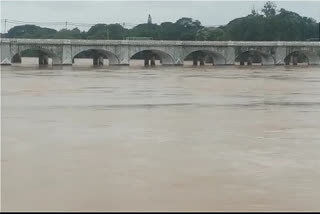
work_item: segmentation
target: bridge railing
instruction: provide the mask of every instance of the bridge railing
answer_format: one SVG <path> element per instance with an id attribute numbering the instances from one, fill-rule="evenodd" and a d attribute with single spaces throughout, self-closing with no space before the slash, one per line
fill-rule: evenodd
<path id="1" fill-rule="evenodd" d="M 289 46 L 296 47 L 294 46 L 302 47 L 320 47 L 320 41 L 179 41 L 157 40 L 87 40 L 65 39 L 17 39 L 1 38 L 0 41 L 4 44 L 8 43 L 13 44 L 31 44 L 54 45 L 120 45 L 151 46 L 221 46 L 225 47 L 244 46 L 272 46 L 276 47 L 285 46 L 285 47 Z"/>

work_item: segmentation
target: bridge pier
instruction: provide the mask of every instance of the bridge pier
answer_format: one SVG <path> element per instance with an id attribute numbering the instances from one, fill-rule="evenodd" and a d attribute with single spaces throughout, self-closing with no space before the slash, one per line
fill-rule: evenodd
<path id="1" fill-rule="evenodd" d="M 93 57 L 93 64 L 94 66 L 98 65 L 98 58 L 97 57 Z"/>
<path id="2" fill-rule="evenodd" d="M 193 66 L 198 66 L 198 57 L 197 56 L 193 56 Z"/>
<path id="3" fill-rule="evenodd" d="M 211 56 L 207 55 L 205 58 L 205 63 L 209 63 L 207 64 L 211 63 L 212 65 L 216 65 L 215 64 L 213 56 Z"/>
<path id="4" fill-rule="evenodd" d="M 93 59 L 93 65 L 96 66 L 102 66 L 103 64 L 104 58 L 101 56 L 94 56 Z"/>
<path id="5" fill-rule="evenodd" d="M 298 57 L 293 55 L 291 55 L 288 60 L 285 61 L 285 65 L 291 65 L 291 64 L 296 66 L 297 64 L 298 66 Z"/>
<path id="6" fill-rule="evenodd" d="M 204 66 L 204 57 L 202 56 L 199 57 L 200 66 Z"/>
<path id="7" fill-rule="evenodd" d="M 146 56 L 144 60 L 144 66 L 146 67 L 151 66 L 152 67 L 156 66 L 155 62 L 156 58 L 156 56 L 154 55 L 150 56 Z"/>
<path id="8" fill-rule="evenodd" d="M 252 65 L 253 60 L 251 56 L 249 56 L 247 60 L 247 65 L 250 66 Z"/>
<path id="9" fill-rule="evenodd" d="M 293 65 L 298 65 L 298 57 L 296 56 L 292 56 L 292 61 Z"/>
<path id="10" fill-rule="evenodd" d="M 147 67 L 149 66 L 149 58 L 146 57 L 144 60 L 144 66 Z"/>
<path id="11" fill-rule="evenodd" d="M 101 56 L 98 57 L 99 61 L 98 59 L 98 63 L 100 66 L 104 65 L 104 58 Z"/>
<path id="12" fill-rule="evenodd" d="M 206 56 L 205 57 L 205 63 L 212 63 L 213 59 L 213 58 L 208 55 Z"/>
<path id="13" fill-rule="evenodd" d="M 22 62 L 20 54 L 16 54 L 16 56 L 15 54 L 11 61 L 13 63 L 21 63 Z"/>
<path id="14" fill-rule="evenodd" d="M 155 58 L 154 54 L 151 58 L 151 66 L 154 67 L 155 65 Z"/>
<path id="15" fill-rule="evenodd" d="M 293 55 L 291 55 L 289 59 L 289 66 L 292 62 L 293 65 Z"/>
<path id="16" fill-rule="evenodd" d="M 39 58 L 39 65 L 48 65 L 48 55 L 40 55 Z"/>
<path id="17" fill-rule="evenodd" d="M 204 56 L 200 56 L 194 55 L 192 56 L 193 62 L 193 66 L 198 66 L 198 61 L 200 66 L 204 66 L 205 58 Z"/>
<path id="18" fill-rule="evenodd" d="M 290 65 L 290 60 L 285 60 L 285 65 Z"/>

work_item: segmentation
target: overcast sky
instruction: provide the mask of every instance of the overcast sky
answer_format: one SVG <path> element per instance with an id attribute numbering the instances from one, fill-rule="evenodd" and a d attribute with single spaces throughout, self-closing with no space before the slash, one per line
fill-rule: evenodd
<path id="1" fill-rule="evenodd" d="M 64 22 L 66 21 L 80 23 L 121 23 L 125 22 L 128 28 L 132 24 L 146 23 L 148 14 L 151 14 L 153 23 L 160 23 L 166 21 L 174 22 L 181 17 L 190 17 L 199 20 L 203 25 L 208 26 L 223 25 L 235 18 L 245 16 L 250 13 L 252 8 L 261 10 L 265 1 L 132 1 L 64 1 L 58 0 L 56 1 L 1 1 L 1 32 L 4 32 L 4 23 L 3 19 L 18 20 L 28 22 Z M 304 16 L 308 16 L 320 21 L 320 0 L 318 1 L 275 1 L 278 9 L 283 8 L 296 12 Z M 58 29 L 65 27 L 61 25 L 47 25 L 47 27 Z M 13 23 L 7 23 L 7 30 L 13 26 Z M 87 31 L 88 27 L 79 28 Z M 72 28 L 75 26 L 67 26 Z"/>

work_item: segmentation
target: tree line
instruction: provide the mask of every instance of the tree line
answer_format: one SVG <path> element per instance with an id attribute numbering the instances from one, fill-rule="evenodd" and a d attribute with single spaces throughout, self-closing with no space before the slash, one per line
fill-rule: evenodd
<path id="1" fill-rule="evenodd" d="M 301 16 L 297 13 L 283 9 L 277 10 L 277 6 L 272 2 L 266 2 L 261 11 L 254 10 L 245 17 L 237 18 L 231 21 L 226 25 L 218 27 L 204 27 L 199 20 L 195 20 L 191 18 L 185 17 L 181 18 L 175 22 L 164 22 L 160 24 L 146 23 L 137 25 L 131 29 L 127 29 L 120 24 L 97 24 L 93 26 L 87 31 L 80 31 L 78 28 L 57 30 L 33 25 L 26 25 L 16 26 L 10 29 L 7 34 L 2 34 L 2 37 L 11 38 L 29 38 L 52 39 L 100 39 L 121 40 L 131 38 L 136 38 L 147 37 L 154 40 L 168 40 L 203 41 L 227 41 L 229 40 L 238 41 L 297 41 L 314 40 L 319 37 L 319 25 L 313 18 Z"/>

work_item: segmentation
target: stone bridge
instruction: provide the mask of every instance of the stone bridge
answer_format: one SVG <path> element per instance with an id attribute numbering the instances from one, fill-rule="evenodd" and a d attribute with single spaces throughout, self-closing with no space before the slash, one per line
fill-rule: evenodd
<path id="1" fill-rule="evenodd" d="M 80 54 L 86 52 L 91 51 L 94 65 L 104 64 L 102 58 L 108 58 L 110 65 L 129 65 L 131 59 L 140 54 L 145 61 L 145 65 L 154 64 L 155 59 L 160 59 L 161 65 L 183 65 L 185 60 L 192 60 L 194 65 L 209 63 L 215 65 L 233 65 L 237 63 L 241 65 L 250 65 L 253 63 L 259 63 L 262 65 L 271 65 L 298 64 L 301 60 L 310 65 L 320 65 L 320 42 L 292 42 L 278 41 L 274 42 L 232 41 L 166 41 L 144 40 L 78 40 L 56 39 L 11 39 L 1 38 L 1 64 L 9 64 L 21 61 L 21 55 L 28 50 L 36 50 L 39 55 L 39 64 L 48 64 L 48 58 L 52 58 L 52 65 L 73 65 L 74 59 Z"/>

